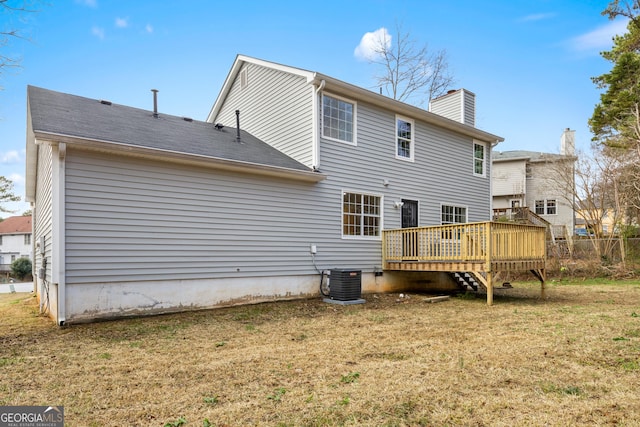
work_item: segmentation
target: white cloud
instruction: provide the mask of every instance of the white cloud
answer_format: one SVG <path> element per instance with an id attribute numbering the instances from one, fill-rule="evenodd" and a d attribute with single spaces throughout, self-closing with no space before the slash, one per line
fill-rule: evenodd
<path id="1" fill-rule="evenodd" d="M 154 30 L 152 25 L 151 24 L 147 24 L 145 27 L 145 31 L 148 33 L 153 33 Z"/>
<path id="2" fill-rule="evenodd" d="M 553 13 L 536 13 L 538 14 L 534 14 L 528 15 L 518 20 L 521 22 L 540 21 L 540 20 L 549 19 L 555 16 L 555 14 Z"/>
<path id="3" fill-rule="evenodd" d="M 129 18 L 123 18 L 117 17 L 115 21 L 115 26 L 118 28 L 125 28 L 129 26 Z"/>
<path id="4" fill-rule="evenodd" d="M 382 27 L 372 32 L 368 32 L 363 35 L 359 45 L 354 49 L 354 56 L 359 60 L 374 60 L 381 48 L 390 48 L 391 44 L 391 37 L 386 28 Z"/>
<path id="5" fill-rule="evenodd" d="M 25 183 L 25 177 L 22 175 L 15 173 L 9 175 L 8 179 L 10 179 L 16 187 L 22 187 Z"/>
<path id="6" fill-rule="evenodd" d="M 599 27 L 594 30 L 579 36 L 575 37 L 569 41 L 570 46 L 573 50 L 582 51 L 586 51 L 606 49 L 610 48 L 613 44 L 612 40 L 615 35 L 623 35 L 627 30 L 628 20 L 616 20 Z"/>
<path id="7" fill-rule="evenodd" d="M 104 40 L 105 36 L 105 32 L 103 28 L 95 26 L 93 28 L 92 26 L 91 32 L 92 34 L 101 40 Z"/>
<path id="8" fill-rule="evenodd" d="M 12 150 L 4 153 L 0 153 L 0 163 L 6 164 L 9 163 L 18 163 L 20 160 L 20 156 L 17 150 Z"/>

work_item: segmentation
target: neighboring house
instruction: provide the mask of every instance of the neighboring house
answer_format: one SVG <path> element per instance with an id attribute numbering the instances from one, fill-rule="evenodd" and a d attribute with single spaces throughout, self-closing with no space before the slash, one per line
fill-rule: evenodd
<path id="1" fill-rule="evenodd" d="M 27 258 L 32 259 L 32 216 L 13 216 L 0 221 L 0 272 L 7 272 L 11 271 L 11 263 L 17 259 L 22 258 Z"/>
<path id="2" fill-rule="evenodd" d="M 602 208 L 589 207 L 589 204 L 579 200 L 577 204 L 575 230 L 577 235 L 585 236 L 592 235 L 602 236 L 614 233 L 616 229 L 616 223 L 621 221 L 620 215 L 617 214 L 616 210 L 609 208 L 602 209 Z"/>
<path id="3" fill-rule="evenodd" d="M 575 131 L 566 128 L 561 137 L 560 154 L 547 153 L 528 151 L 494 151 L 492 161 L 492 193 L 494 210 L 500 214 L 519 208 L 526 208 L 551 224 L 554 237 L 563 238 L 573 234 L 575 219 L 572 199 L 575 193 L 573 189 L 567 185 L 573 186 L 573 169 L 575 161 Z"/>
<path id="4" fill-rule="evenodd" d="M 423 287 L 438 280 L 432 275 L 382 271 L 382 229 L 483 221 L 491 219 L 490 179 L 492 146 L 503 138 L 465 124 L 318 73 L 238 55 L 205 123 L 29 86 L 28 90 L 27 196 L 34 209 L 34 234 L 40 245 L 35 255 L 36 284 L 41 304 L 59 324 L 128 315 L 149 314 L 318 295 L 321 273 L 329 268 L 361 270 L 362 292 L 378 292 Z M 441 99 L 447 102 L 458 93 L 467 100 L 459 107 L 467 121 L 474 116 L 471 92 L 457 91 Z"/>

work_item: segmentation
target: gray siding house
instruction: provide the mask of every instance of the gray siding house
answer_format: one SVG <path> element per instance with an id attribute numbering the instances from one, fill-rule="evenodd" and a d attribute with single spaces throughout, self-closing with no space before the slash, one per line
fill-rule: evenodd
<path id="1" fill-rule="evenodd" d="M 362 270 L 362 292 L 385 292 L 414 286 L 407 273 L 382 271 L 382 229 L 490 220 L 491 216 L 490 151 L 501 138 L 461 122 L 417 108 L 315 72 L 238 55 L 205 123 L 39 88 L 28 87 L 27 196 L 33 207 L 35 279 L 41 307 L 59 324 L 133 315 L 149 314 L 319 295 L 320 272 L 337 267 Z M 465 110 L 464 118 L 473 116 L 473 111 Z"/>

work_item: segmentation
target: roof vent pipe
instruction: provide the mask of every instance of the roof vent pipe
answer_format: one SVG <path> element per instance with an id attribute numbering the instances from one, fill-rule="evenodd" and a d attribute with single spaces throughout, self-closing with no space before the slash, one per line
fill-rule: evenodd
<path id="1" fill-rule="evenodd" d="M 237 141 L 240 141 L 240 110 L 236 110 L 235 112 L 236 116 L 236 122 L 237 134 L 237 138 L 236 136 Z"/>
<path id="2" fill-rule="evenodd" d="M 156 89 L 151 89 L 151 90 L 153 93 L 153 104 L 154 102 L 153 116 L 154 118 L 158 118 L 157 101 L 157 96 L 158 90 Z"/>

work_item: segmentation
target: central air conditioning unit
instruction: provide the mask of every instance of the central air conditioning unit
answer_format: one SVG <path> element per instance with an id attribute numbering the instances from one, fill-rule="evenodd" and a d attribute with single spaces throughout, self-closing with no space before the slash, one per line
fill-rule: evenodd
<path id="1" fill-rule="evenodd" d="M 338 304 L 356 304 L 363 303 L 366 301 L 361 298 L 361 270 L 345 269 L 331 269 L 329 277 L 329 298 L 324 299 L 327 302 Z"/>

